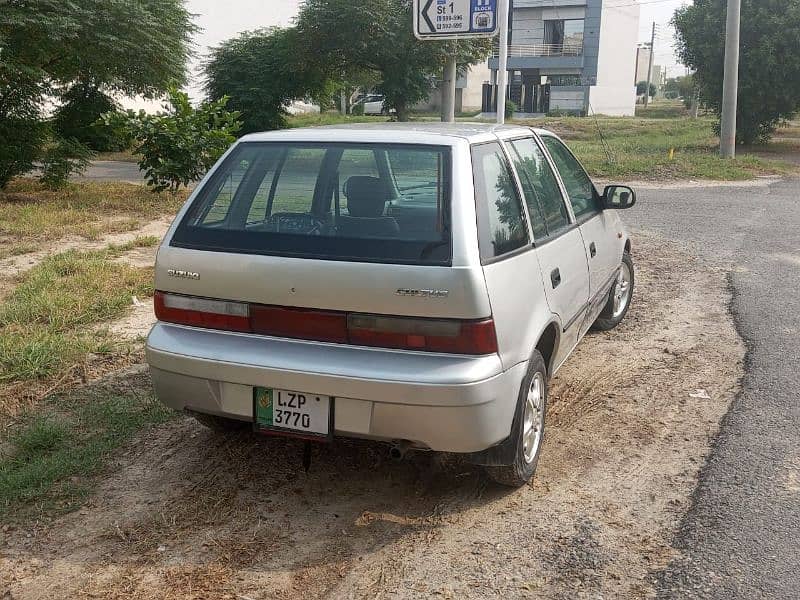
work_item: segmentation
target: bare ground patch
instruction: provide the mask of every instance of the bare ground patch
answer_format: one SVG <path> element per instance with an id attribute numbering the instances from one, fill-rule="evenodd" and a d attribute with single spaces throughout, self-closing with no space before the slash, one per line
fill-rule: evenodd
<path id="1" fill-rule="evenodd" d="M 646 576 L 675 556 L 668 543 L 686 506 L 711 438 L 738 386 L 743 349 L 725 308 L 728 300 L 723 272 L 711 270 L 662 238 L 636 236 L 637 288 L 633 306 L 623 326 L 610 334 L 590 334 L 553 381 L 544 450 L 534 484 L 512 492 L 489 484 L 480 471 L 449 457 L 423 454 L 401 464 L 390 462 L 382 445 L 346 440 L 329 447 L 314 447 L 310 472 L 301 469 L 301 443 L 246 435 L 231 438 L 211 433 L 187 419 L 175 420 L 126 448 L 83 509 L 52 522 L 43 521 L 0 533 L 0 593 L 7 589 L 14 598 L 84 597 L 89 598 L 409 598 L 434 595 L 457 598 L 510 597 L 642 597 L 650 594 Z"/>

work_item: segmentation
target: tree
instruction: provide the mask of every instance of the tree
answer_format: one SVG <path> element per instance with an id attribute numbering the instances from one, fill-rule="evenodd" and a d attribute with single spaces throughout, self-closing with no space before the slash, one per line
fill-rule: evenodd
<path id="1" fill-rule="evenodd" d="M 228 107 L 241 113 L 244 133 L 275 129 L 285 126 L 286 106 L 291 101 L 326 93 L 331 85 L 320 61 L 306 60 L 296 29 L 271 28 L 247 32 L 224 42 L 212 50 L 210 59 L 204 64 L 205 90 L 209 99 L 213 101 L 226 97 L 230 98 Z"/>
<path id="2" fill-rule="evenodd" d="M 47 136 L 47 128 L 41 114 L 42 92 L 40 83 L 19 73 L 9 74 L 10 66 L 0 63 L 0 189 L 5 188 L 12 178 L 33 168 L 34 163 L 39 157 Z"/>
<path id="3" fill-rule="evenodd" d="M 183 0 L 45 0 L 0 0 L 0 56 L 3 64 L 15 66 L 17 71 L 32 79 L 52 83 L 70 84 L 76 80 L 90 81 L 109 89 L 132 95 L 153 96 L 165 90 L 171 82 L 184 83 L 186 64 L 190 54 L 191 35 L 196 31 Z"/>
<path id="4" fill-rule="evenodd" d="M 782 121 L 792 116 L 800 107 L 800 3 L 796 0 L 742 0 L 742 5 L 737 142 L 746 144 L 768 140 Z M 677 10 L 673 19 L 677 31 L 678 53 L 684 63 L 695 70 L 697 89 L 703 103 L 720 115 L 722 101 L 726 8 L 726 0 L 695 0 L 693 4 Z"/>
<path id="5" fill-rule="evenodd" d="M 0 0 L 0 139 L 13 141 L 0 150 L 0 187 L 15 176 L 30 170 L 31 164 L 42 156 L 45 144 L 51 135 L 40 109 L 46 98 L 57 97 L 58 91 L 79 81 L 88 82 L 104 90 L 152 97 L 166 89 L 170 82 L 183 82 L 190 49 L 190 38 L 196 29 L 182 0 L 15 0 Z M 76 147 L 56 140 L 62 150 Z"/>
<path id="6" fill-rule="evenodd" d="M 643 96 L 648 85 L 646 81 L 641 81 L 637 83 L 636 92 L 638 96 Z M 655 97 L 657 92 L 657 88 L 655 84 L 650 83 L 649 90 L 649 97 Z"/>
<path id="7" fill-rule="evenodd" d="M 77 82 L 61 95 L 62 105 L 55 111 L 52 122 L 54 133 L 62 138 L 75 140 L 95 151 L 106 152 L 123 150 L 127 145 L 127 140 L 121 139 L 115 136 L 112 130 L 99 121 L 103 114 L 118 110 L 118 104 L 108 95 L 93 84 L 84 82 Z"/>
<path id="8" fill-rule="evenodd" d="M 491 39 L 454 42 L 417 41 L 412 32 L 411 0 L 364 0 L 356 4 L 348 0 L 307 0 L 301 9 L 297 22 L 298 37 L 304 44 L 303 55 L 327 63 L 328 73 L 374 72 L 378 78 L 377 90 L 385 95 L 387 105 L 396 110 L 398 119 L 402 121 L 408 120 L 410 107 L 428 96 L 433 88 L 433 78 L 440 76 L 448 57 L 455 55 L 460 64 L 472 64 L 488 56 L 491 49 Z"/>
<path id="9" fill-rule="evenodd" d="M 192 107 L 187 94 L 173 88 L 168 91 L 168 103 L 164 104 L 164 112 L 156 115 L 131 111 L 110 113 L 104 116 L 106 125 L 122 131 L 122 134 L 136 140 L 137 146 L 135 152 L 141 155 L 140 167 L 154 191 L 170 190 L 174 192 L 181 186 L 200 179 L 214 164 L 236 139 L 234 134 L 240 129 L 239 113 L 226 110 L 227 98 L 201 104 L 198 108 Z"/>

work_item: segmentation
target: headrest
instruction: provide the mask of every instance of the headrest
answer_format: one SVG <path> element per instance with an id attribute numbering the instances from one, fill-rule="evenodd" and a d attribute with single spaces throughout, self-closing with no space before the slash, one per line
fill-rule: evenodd
<path id="1" fill-rule="evenodd" d="M 352 176 L 345 183 L 344 192 L 347 198 L 347 206 L 349 214 L 355 217 L 376 218 L 384 216 L 385 205 L 389 198 L 389 192 L 383 180 L 379 178 L 366 176 Z"/>

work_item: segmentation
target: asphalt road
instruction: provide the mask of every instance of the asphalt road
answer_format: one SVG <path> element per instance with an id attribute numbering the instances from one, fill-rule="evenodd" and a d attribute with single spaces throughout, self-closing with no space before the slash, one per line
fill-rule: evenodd
<path id="1" fill-rule="evenodd" d="M 657 190 L 639 189 L 639 203 L 624 216 L 631 227 L 654 231 L 692 246 L 696 253 L 727 270 L 733 298 L 731 307 L 738 329 L 748 348 L 743 388 L 723 422 L 675 542 L 685 557 L 653 577 L 661 598 L 800 598 L 800 392 L 800 179 L 759 186 Z"/>
<path id="2" fill-rule="evenodd" d="M 119 181 L 135 183 L 143 183 L 144 179 L 143 175 L 139 170 L 138 164 L 133 162 L 115 161 L 93 161 L 83 174 L 74 177 L 75 180 L 94 181 Z"/>

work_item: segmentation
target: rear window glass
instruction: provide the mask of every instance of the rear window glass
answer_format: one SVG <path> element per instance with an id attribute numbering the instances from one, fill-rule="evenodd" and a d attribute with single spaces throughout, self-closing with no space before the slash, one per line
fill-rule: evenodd
<path id="1" fill-rule="evenodd" d="M 172 245 L 208 250 L 340 260 L 375 262 L 449 265 L 451 260 L 450 213 L 450 156 L 448 147 L 383 144 L 243 143 L 235 148 L 199 193 L 179 225 L 172 240 Z"/>

